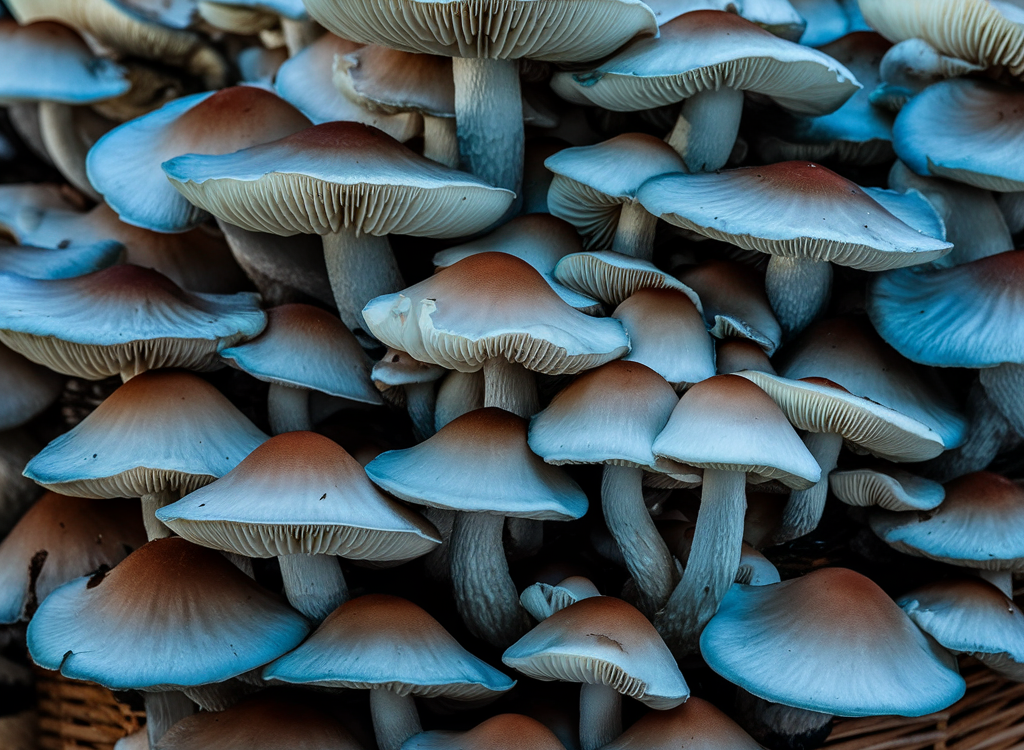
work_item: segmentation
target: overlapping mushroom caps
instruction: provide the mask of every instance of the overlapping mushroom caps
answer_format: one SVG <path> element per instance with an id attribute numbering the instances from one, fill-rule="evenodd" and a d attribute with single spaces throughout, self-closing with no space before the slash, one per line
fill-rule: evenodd
<path id="1" fill-rule="evenodd" d="M 561 72 L 552 79 L 552 86 L 561 96 L 575 103 L 596 105 L 616 111 L 644 110 L 684 101 L 682 112 L 667 141 L 682 156 L 690 172 L 714 171 L 724 166 L 734 146 L 740 122 L 745 90 L 763 94 L 790 111 L 807 115 L 821 115 L 836 110 L 860 87 L 852 73 L 828 55 L 779 38 L 737 15 L 720 11 L 693 11 L 661 26 L 659 38 L 638 40 L 595 69 L 580 73 Z"/>
<path id="2" fill-rule="evenodd" d="M 929 262 L 948 253 L 953 245 L 926 235 L 905 223 L 857 185 L 820 165 L 794 161 L 756 167 L 748 167 L 711 174 L 667 175 L 651 179 L 639 190 L 639 200 L 651 213 L 668 222 L 706 236 L 770 255 L 766 285 L 771 304 L 786 334 L 792 337 L 817 318 L 829 298 L 832 281 L 830 262 L 872 272 Z"/>
<path id="3" fill-rule="evenodd" d="M 943 54 L 924 39 L 910 38 L 893 45 L 884 55 L 879 66 L 878 74 L 881 80 L 870 94 L 870 103 L 898 113 L 908 101 L 932 84 L 942 80 L 964 76 L 981 71 L 985 66 Z"/>

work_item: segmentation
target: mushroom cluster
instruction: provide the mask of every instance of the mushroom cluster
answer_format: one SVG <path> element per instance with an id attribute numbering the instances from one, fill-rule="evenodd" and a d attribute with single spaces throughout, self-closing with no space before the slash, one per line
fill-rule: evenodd
<path id="1" fill-rule="evenodd" d="M 967 653 L 1006 679 L 1024 682 L 1024 616 L 1015 604 L 1013 574 L 1024 571 L 1024 253 L 1013 248 L 1024 228 L 1024 1 L 995 0 L 0 0 L 0 696 L 24 694 L 0 708 L 0 748 L 34 750 L 28 666 L 101 685 L 145 707 L 146 728 L 117 742 L 117 750 L 644 750 L 691 748 L 809 750 L 827 742 L 834 717 L 921 717 L 949 708 L 966 694 L 957 657 Z"/>

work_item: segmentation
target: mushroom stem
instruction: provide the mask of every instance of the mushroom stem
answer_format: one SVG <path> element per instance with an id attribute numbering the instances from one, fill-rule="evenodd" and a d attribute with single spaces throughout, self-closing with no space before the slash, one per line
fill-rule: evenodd
<path id="1" fill-rule="evenodd" d="M 458 168 L 460 163 L 459 144 L 455 119 L 423 115 L 424 131 L 424 141 L 423 156 L 436 162 L 454 169 Z"/>
<path id="2" fill-rule="evenodd" d="M 148 541 L 170 537 L 172 533 L 169 528 L 156 518 L 155 514 L 157 510 L 180 499 L 177 493 L 172 490 L 165 489 L 152 493 L 142 495 L 141 500 L 143 521 Z"/>
<path id="3" fill-rule="evenodd" d="M 426 383 L 411 383 L 405 385 L 405 390 L 407 410 L 412 423 L 413 435 L 418 442 L 425 440 L 436 433 L 434 422 L 435 414 L 436 395 L 433 382 Z"/>
<path id="4" fill-rule="evenodd" d="M 685 101 L 676 124 L 666 140 L 680 155 L 691 173 L 715 171 L 725 166 L 734 147 L 739 130 L 744 101 L 743 92 L 732 88 L 723 87 L 698 92 Z"/>
<path id="5" fill-rule="evenodd" d="M 521 606 L 516 588 L 510 576 L 502 544 L 504 515 L 480 512 L 462 512 L 456 516 L 451 539 L 451 569 L 453 589 L 457 608 L 468 629 L 477 637 L 497 647 L 506 648 L 527 632 L 530 628 L 528 615 Z"/>
<path id="6" fill-rule="evenodd" d="M 510 362 L 499 354 L 485 361 L 483 366 L 484 380 L 484 406 L 500 408 L 522 417 L 529 418 L 539 410 L 539 401 L 533 373 L 519 364 Z"/>
<path id="7" fill-rule="evenodd" d="M 640 594 L 640 608 L 649 618 L 664 607 L 678 581 L 674 561 L 667 546 L 657 530 L 644 502 L 642 487 L 643 469 L 633 467 L 604 465 L 601 494 L 603 512 L 607 527 L 614 538 Z"/>
<path id="8" fill-rule="evenodd" d="M 508 540 L 506 547 L 506 556 L 510 561 L 535 556 L 540 550 L 543 545 L 543 521 L 534 519 L 515 517 L 507 517 L 506 522 L 506 529 Z"/>
<path id="9" fill-rule="evenodd" d="M 1024 405 L 1020 396 L 1024 390 L 1024 365 L 1013 363 L 1005 363 L 996 367 L 979 370 L 979 379 L 989 398 L 1019 437 L 1024 435 Z"/>
<path id="10" fill-rule="evenodd" d="M 773 536 L 773 543 L 780 544 L 794 540 L 812 532 L 819 524 L 824 510 L 828 489 L 828 476 L 836 468 L 838 457 L 843 445 L 843 436 L 833 433 L 807 433 L 803 440 L 809 451 L 821 468 L 821 480 L 808 489 L 795 491 L 791 493 L 784 509 L 780 527 Z"/>
<path id="11" fill-rule="evenodd" d="M 332 612 L 349 599 L 348 587 L 336 556 L 328 555 L 297 553 L 298 554 L 281 555 L 278 559 L 286 597 L 292 606 L 315 623 L 320 623 Z"/>
<path id="12" fill-rule="evenodd" d="M 637 201 L 631 200 L 622 205 L 615 235 L 611 251 L 649 261 L 653 258 L 653 247 L 657 218 L 651 214 Z"/>
<path id="13" fill-rule="evenodd" d="M 681 581 L 672 594 L 665 608 L 657 618 L 655 624 L 668 645 L 678 657 L 697 652 L 700 635 L 707 623 L 716 612 L 722 600 L 735 579 L 740 563 L 745 506 L 745 473 L 706 468 L 704 472 L 701 503 L 690 553 Z"/>
<path id="14" fill-rule="evenodd" d="M 195 713 L 195 706 L 183 693 L 176 691 L 144 693 L 144 701 L 146 717 L 146 729 L 150 747 L 155 747 L 157 743 L 175 723 Z"/>
<path id="15" fill-rule="evenodd" d="M 452 531 L 457 513 L 451 510 L 424 506 L 421 511 L 423 516 L 435 526 L 439 533 L 442 541 L 440 545 L 422 558 L 426 572 L 431 579 L 443 583 L 449 583 L 451 579 L 451 567 L 450 556 Z"/>
<path id="16" fill-rule="evenodd" d="M 414 698 L 410 695 L 401 696 L 385 687 L 370 690 L 370 706 L 376 739 L 379 750 L 399 750 L 409 738 L 423 731 Z"/>
<path id="17" fill-rule="evenodd" d="M 80 135 L 75 122 L 74 109 L 71 105 L 54 102 L 42 101 L 39 105 L 39 120 L 41 137 L 51 160 L 60 173 L 76 188 L 94 200 L 102 203 L 102 198 L 92 186 L 87 175 L 85 162 L 89 148 Z"/>
<path id="18" fill-rule="evenodd" d="M 267 400 L 268 414 L 271 430 L 274 435 L 294 431 L 312 431 L 312 421 L 309 409 L 309 390 L 271 383 L 269 388 Z"/>
<path id="19" fill-rule="evenodd" d="M 794 257 L 773 256 L 769 260 L 766 275 L 766 292 L 771 306 L 782 329 L 785 339 L 792 339 L 814 321 L 823 311 L 828 304 L 831 294 L 833 271 L 830 262 Z"/>
<path id="20" fill-rule="evenodd" d="M 455 109 L 460 157 L 464 169 L 495 186 L 513 191 L 517 196 L 507 215 L 515 215 L 519 210 L 524 158 L 524 131 L 518 60 L 454 57 L 452 61 L 455 92 Z"/>
<path id="21" fill-rule="evenodd" d="M 978 569 L 974 572 L 981 578 L 996 587 L 1009 598 L 1013 600 L 1013 576 L 1011 571 L 1007 570 L 998 570 Z"/>
<path id="22" fill-rule="evenodd" d="M 324 255 L 329 278 L 341 319 L 349 329 L 364 341 L 374 341 L 366 330 L 362 315 L 362 309 L 371 299 L 400 290 L 405 285 L 386 236 L 377 236 L 357 233 L 354 228 L 346 227 L 337 232 L 323 236 Z"/>
<path id="23" fill-rule="evenodd" d="M 585 684 L 581 684 L 580 699 L 580 725 L 579 730 L 581 750 L 597 750 L 618 738 L 622 733 L 621 708 L 621 694 L 613 688 L 602 684 Z"/>
<path id="24" fill-rule="evenodd" d="M 443 379 L 438 388 L 435 409 L 435 430 L 439 430 L 452 421 L 460 416 L 483 406 L 484 378 L 481 372 L 464 373 L 457 371 L 451 371 Z"/>
<path id="25" fill-rule="evenodd" d="M 289 57 L 293 57 L 317 39 L 323 34 L 323 29 L 316 23 L 310 20 L 298 20 L 281 17 L 280 23 Z"/>

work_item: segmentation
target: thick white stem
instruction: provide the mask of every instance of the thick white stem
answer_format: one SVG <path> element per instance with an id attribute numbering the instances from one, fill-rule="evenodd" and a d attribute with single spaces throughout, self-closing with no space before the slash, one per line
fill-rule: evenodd
<path id="1" fill-rule="evenodd" d="M 451 569 L 453 589 L 457 608 L 468 629 L 477 637 L 498 648 L 506 648 L 527 632 L 530 626 L 529 617 L 521 606 L 516 588 L 510 576 L 502 544 L 503 515 L 465 512 L 456 516 L 451 539 Z"/>
<path id="2" fill-rule="evenodd" d="M 707 623 L 716 612 L 723 598 L 735 579 L 740 563 L 745 506 L 745 473 L 704 469 L 702 497 L 689 558 L 681 580 L 655 624 L 677 658 L 697 652 L 700 635 Z"/>
<path id="3" fill-rule="evenodd" d="M 804 438 L 804 443 L 821 468 L 821 480 L 808 490 L 798 490 L 791 493 L 784 509 L 780 527 L 773 537 L 775 543 L 780 544 L 796 539 L 812 532 L 820 522 L 825 505 L 828 491 L 828 476 L 835 468 L 843 443 L 843 436 L 833 433 L 807 433 Z"/>
<path id="4" fill-rule="evenodd" d="M 426 383 L 410 383 L 405 386 L 406 403 L 412 426 L 415 439 L 420 442 L 432 436 L 436 431 L 434 426 L 436 395 L 433 381 Z"/>
<path id="5" fill-rule="evenodd" d="M 356 233 L 353 228 L 344 228 L 340 232 L 323 236 L 324 255 L 329 278 L 341 319 L 349 329 L 365 342 L 374 340 L 367 331 L 362 315 L 362 308 L 373 298 L 401 290 L 405 285 L 386 236 L 376 236 Z"/>
<path id="6" fill-rule="evenodd" d="M 1014 434 L 1014 430 L 987 394 L 985 389 L 978 381 L 970 387 L 965 411 L 969 419 L 966 442 L 958 448 L 946 451 L 936 458 L 926 463 L 923 468 L 923 475 L 943 483 L 963 475 L 985 469 L 997 455 L 1007 438 Z"/>
<path id="7" fill-rule="evenodd" d="M 1013 575 L 1011 571 L 1007 570 L 995 570 L 977 569 L 975 572 L 978 576 L 996 587 L 1009 598 L 1013 600 Z"/>
<path id="8" fill-rule="evenodd" d="M 170 728 L 177 722 L 195 713 L 195 706 L 183 693 L 176 691 L 167 692 L 150 692 L 144 693 L 144 700 L 146 716 L 146 728 L 150 747 L 155 747 L 157 743 Z"/>
<path id="9" fill-rule="evenodd" d="M 455 92 L 455 108 L 460 158 L 464 169 L 493 185 L 513 191 L 518 196 L 508 215 L 516 214 L 519 208 L 524 158 L 524 132 L 522 106 L 517 60 L 454 57 L 452 61 Z"/>
<path id="10" fill-rule="evenodd" d="M 299 554 L 282 555 L 278 559 L 286 597 L 293 607 L 313 621 L 319 623 L 338 607 L 349 599 L 348 588 L 337 557 L 332 555 Z"/>
<path id="11" fill-rule="evenodd" d="M 39 113 L 40 131 L 43 142 L 54 165 L 73 186 L 94 200 L 102 203 L 102 198 L 88 180 L 85 162 L 90 146 L 84 142 L 76 126 L 73 106 L 65 104 L 44 101 L 39 103 Z"/>
<path id="12" fill-rule="evenodd" d="M 651 214 L 637 201 L 628 201 L 621 206 L 619 219 L 611 251 L 650 261 L 653 257 L 653 248 L 657 218 Z"/>
<path id="13" fill-rule="evenodd" d="M 833 272 L 831 263 L 803 258 L 772 256 L 769 261 L 766 274 L 766 291 L 772 308 L 781 326 L 785 339 L 790 340 L 812 323 L 825 310 L 831 295 Z"/>
<path id="14" fill-rule="evenodd" d="M 457 133 L 456 120 L 452 118 L 446 118 L 423 115 L 424 129 L 424 145 L 423 156 L 450 168 L 457 169 L 460 164 L 459 144 Z"/>
<path id="15" fill-rule="evenodd" d="M 379 750 L 399 750 L 408 739 L 422 731 L 417 708 L 414 699 L 411 695 L 401 696 L 394 692 L 385 688 L 379 688 L 370 690 L 370 707 L 377 743 Z"/>
<path id="16" fill-rule="evenodd" d="M 650 618 L 665 606 L 678 581 L 674 560 L 667 546 L 657 530 L 644 502 L 642 487 L 643 469 L 630 467 L 607 465 L 603 468 L 602 490 L 602 508 L 607 527 L 615 539 L 640 594 L 640 609 Z"/>
<path id="17" fill-rule="evenodd" d="M 683 158 L 690 172 L 713 172 L 725 166 L 733 149 L 739 130 L 744 100 L 743 92 L 735 89 L 724 87 L 716 90 L 710 89 L 699 92 L 685 101 L 680 114 L 680 119 L 686 122 L 685 151 L 680 151 L 676 144 L 683 139 L 682 127 L 678 122 L 671 135 L 669 142 Z"/>
<path id="18" fill-rule="evenodd" d="M 996 367 L 979 370 L 979 379 L 990 399 L 1018 435 L 1024 437 L 1024 365 L 1013 363 L 1006 363 Z"/>
<path id="19" fill-rule="evenodd" d="M 484 380 L 484 407 L 498 407 L 522 417 L 529 418 L 539 410 L 539 401 L 533 372 L 518 364 L 510 362 L 499 354 L 486 361 L 483 366 Z"/>
<path id="20" fill-rule="evenodd" d="M 580 695 L 580 750 L 598 750 L 618 738 L 622 732 L 621 707 L 621 694 L 611 687 L 601 684 L 582 684 Z"/>
<path id="21" fill-rule="evenodd" d="M 272 433 L 276 435 L 286 432 L 312 430 L 312 422 L 309 409 L 309 390 L 304 388 L 297 388 L 271 383 L 268 392 L 268 416 Z"/>
<path id="22" fill-rule="evenodd" d="M 141 500 L 143 520 L 147 535 L 148 541 L 170 537 L 172 534 L 171 530 L 156 518 L 155 514 L 157 510 L 176 501 L 179 497 L 176 492 L 169 490 L 165 490 L 154 493 L 143 495 Z"/>

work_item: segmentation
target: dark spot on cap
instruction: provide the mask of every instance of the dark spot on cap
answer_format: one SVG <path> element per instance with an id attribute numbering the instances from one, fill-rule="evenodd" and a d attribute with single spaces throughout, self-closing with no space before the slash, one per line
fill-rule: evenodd
<path id="1" fill-rule="evenodd" d="M 29 581 L 25 607 L 25 614 L 29 616 L 33 615 L 38 607 L 39 603 L 36 591 L 38 578 L 41 573 L 46 560 L 48 557 L 48 550 L 39 550 L 34 554 L 29 563 L 28 569 L 29 575 Z"/>

